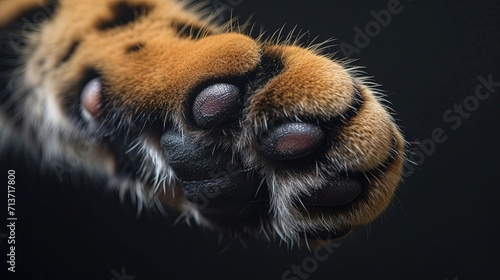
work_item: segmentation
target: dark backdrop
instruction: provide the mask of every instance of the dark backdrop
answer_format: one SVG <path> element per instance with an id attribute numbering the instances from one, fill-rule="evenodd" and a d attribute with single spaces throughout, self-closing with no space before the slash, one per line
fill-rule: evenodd
<path id="1" fill-rule="evenodd" d="M 336 39 L 328 50 L 358 60 L 353 64 L 365 66 L 365 71 L 383 86 L 396 113 L 396 117 L 406 136 L 414 165 L 407 168 L 405 179 L 392 205 L 379 220 L 341 243 L 327 259 L 314 267 L 313 253 L 256 240 L 247 240 L 244 244 L 223 239 L 213 232 L 180 224 L 172 227 L 175 217 L 165 218 L 153 213 L 136 217 L 134 208 L 130 203 L 120 204 L 116 195 L 89 188 L 67 187 L 70 180 L 79 181 L 74 177 L 63 182 L 40 176 L 25 166 L 23 158 L 2 158 L 0 175 L 6 177 L 8 168 L 17 170 L 17 210 L 19 219 L 17 229 L 17 276 L 24 279 L 137 279 L 301 279 L 282 276 L 286 271 L 304 264 L 311 273 L 301 275 L 303 279 L 363 279 L 486 279 L 498 277 L 499 245 L 498 237 L 500 186 L 498 182 L 500 114 L 500 86 L 489 88 L 494 91 L 488 96 L 474 97 L 481 78 L 500 82 L 500 31 L 500 5 L 495 1 L 441 1 L 403 0 L 387 25 L 379 30 L 371 23 L 374 19 L 373 13 L 387 8 L 390 1 L 306 1 L 222 0 L 213 4 L 230 3 L 234 6 L 233 14 L 246 18 L 253 13 L 258 26 L 263 25 L 266 30 L 273 31 L 287 23 L 284 30 L 290 30 L 296 25 L 306 33 L 305 42 L 319 35 L 318 40 Z M 356 26 L 363 30 L 368 25 L 372 27 L 370 42 L 356 42 Z M 0 239 L 2 251 L 0 268 L 4 266 L 6 239 Z M 344 52 L 347 45 L 358 48 L 355 52 Z M 456 111 L 459 104 L 465 104 L 463 113 Z M 487 93 L 485 86 L 479 93 Z M 1 227 L 0 235 L 7 230 Z"/>

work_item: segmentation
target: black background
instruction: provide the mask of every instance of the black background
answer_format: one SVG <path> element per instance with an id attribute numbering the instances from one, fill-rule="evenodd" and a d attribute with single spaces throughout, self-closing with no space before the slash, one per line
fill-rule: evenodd
<path id="1" fill-rule="evenodd" d="M 412 157 L 418 164 L 413 173 L 407 175 L 392 205 L 380 219 L 340 243 L 340 247 L 310 275 L 308 279 L 485 279 L 498 278 L 499 244 L 498 237 L 500 186 L 498 182 L 500 87 L 453 130 L 454 123 L 442 118 L 445 112 L 473 96 L 480 76 L 500 82 L 500 5 L 493 1 L 435 1 L 403 0 L 403 12 L 393 16 L 389 25 L 381 30 L 360 53 L 351 56 L 386 92 L 399 124 L 411 145 L 409 150 L 417 155 L 421 152 L 418 144 L 431 137 L 433 130 L 442 128 L 448 137 L 444 143 L 437 144 L 434 151 L 423 157 Z M 79 181 L 77 173 L 61 182 L 44 177 L 26 167 L 24 158 L 5 158 L 1 160 L 2 183 L 6 185 L 7 169 L 15 169 L 17 173 L 17 278 L 22 279 L 113 279 L 113 270 L 135 276 L 136 280 L 155 279 L 282 279 L 283 273 L 314 254 L 306 250 L 292 249 L 258 240 L 246 240 L 244 245 L 226 238 L 221 241 L 216 233 L 182 224 L 172 226 L 176 216 L 167 219 L 151 212 L 136 218 L 134 207 L 130 203 L 120 204 L 117 195 L 90 188 L 68 187 Z M 245 18 L 253 13 L 258 26 L 263 25 L 266 30 L 273 31 L 286 24 L 285 31 L 296 26 L 308 33 L 304 40 L 336 38 L 329 52 L 339 51 L 342 42 L 354 45 L 355 27 L 363 29 L 373 18 L 369 11 L 386 9 L 388 1 L 284 1 L 245 0 L 234 8 L 233 14 Z M 1 267 L 4 272 L 6 240 L 1 239 Z M 6 193 L 2 191 L 2 206 Z"/>

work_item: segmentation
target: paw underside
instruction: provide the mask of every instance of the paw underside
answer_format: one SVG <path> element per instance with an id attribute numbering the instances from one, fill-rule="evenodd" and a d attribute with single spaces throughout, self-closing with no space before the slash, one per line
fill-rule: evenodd
<path id="1" fill-rule="evenodd" d="M 256 73 L 234 82 L 214 82 L 202 87 L 187 100 L 185 110 L 190 129 L 196 133 L 183 133 L 175 129 L 168 130 L 162 135 L 161 144 L 169 163 L 176 175 L 186 199 L 195 205 L 200 214 L 218 227 L 238 228 L 246 231 L 250 228 L 258 228 L 262 226 L 263 221 L 270 222 L 276 214 L 276 207 L 291 207 L 287 205 L 279 206 L 277 201 L 273 201 L 277 187 L 290 194 L 285 195 L 287 202 L 294 210 L 283 211 L 290 215 L 291 220 L 282 222 L 281 228 L 293 227 L 294 219 L 307 219 L 308 212 L 336 211 L 347 211 L 346 207 L 363 193 L 367 178 L 355 172 L 342 171 L 325 173 L 318 173 L 317 164 L 328 164 L 327 151 L 335 140 L 335 132 L 348 118 L 356 114 L 362 103 L 360 92 L 355 92 L 350 109 L 342 114 L 342 120 L 337 116 L 325 121 L 296 115 L 292 118 L 279 116 L 267 119 L 265 127 L 255 126 L 248 129 L 253 131 L 255 137 L 251 138 L 249 147 L 242 149 L 235 148 L 245 135 L 241 131 L 243 126 L 249 124 L 242 121 L 246 112 L 245 108 L 251 95 L 272 77 L 269 73 L 278 74 L 281 69 L 274 64 L 272 72 L 262 66 L 258 69 L 266 74 Z M 351 230 L 350 225 L 334 225 L 333 227 L 301 228 L 300 237 L 330 239 L 335 239 L 345 235 Z M 307 186 L 290 186 L 288 180 L 279 181 L 282 175 L 291 179 L 297 178 L 298 185 L 303 185 L 304 177 L 308 178 Z M 253 161 L 264 162 L 264 168 L 256 168 L 246 157 L 251 157 Z M 279 234 L 287 236 L 286 229 L 278 229 Z"/>
<path id="2" fill-rule="evenodd" d="M 72 4 L 64 4 L 56 10 L 80 20 L 79 24 L 66 24 L 68 17 L 55 15 L 32 39 L 33 43 L 22 58 L 28 60 L 26 71 L 19 71 L 19 80 L 30 102 L 39 103 L 39 109 L 25 108 L 40 149 L 54 152 L 46 158 L 60 157 L 69 160 L 62 144 L 75 149 L 76 143 L 91 139 L 91 151 L 78 159 L 82 167 L 109 177 L 109 186 L 126 189 L 148 199 L 151 191 L 158 200 L 181 211 L 201 224 L 233 233 L 278 238 L 287 242 L 305 238 L 335 239 L 377 218 L 388 205 L 400 180 L 404 155 L 403 140 L 392 119 L 373 91 L 341 63 L 319 54 L 319 50 L 268 41 L 262 42 L 241 34 L 207 26 L 171 19 L 192 18 L 168 1 L 158 1 L 158 5 L 108 5 L 102 1 L 82 2 L 78 6 L 89 16 L 74 15 Z M 108 14 L 94 13 L 98 4 L 110 9 Z M 196 37 L 191 29 L 202 30 Z M 67 50 L 61 54 L 52 47 Z M 95 158 L 103 161 L 93 167 Z"/>
<path id="3" fill-rule="evenodd" d="M 392 197 L 399 175 L 401 141 L 388 114 L 368 88 L 355 78 L 340 64 L 300 47 L 264 47 L 257 56 L 258 61 L 245 64 L 254 65 L 234 76 L 225 74 L 203 81 L 176 95 L 167 88 L 147 95 L 148 103 L 141 103 L 136 94 L 129 94 L 123 103 L 116 101 L 122 94 L 115 89 L 127 83 L 127 78 L 116 84 L 105 74 L 88 82 L 79 98 L 86 122 L 99 122 L 113 132 L 109 145 L 119 159 L 117 174 L 150 174 L 143 168 L 156 170 L 155 178 L 175 178 L 171 185 L 181 197 L 164 199 L 202 224 L 217 228 L 252 235 L 273 235 L 287 241 L 308 237 L 334 238 L 344 235 L 354 227 L 370 222 L 384 210 Z M 158 157 L 149 165 L 136 161 L 147 156 L 140 152 L 134 157 L 132 146 L 145 139 L 153 139 L 155 154 L 158 149 L 165 163 L 158 166 Z M 249 39 L 240 36 L 220 36 L 238 42 Z M 120 136 L 119 127 L 126 127 L 124 134 Z M 151 177 L 145 176 L 142 181 L 151 182 Z M 230 72 L 222 67 L 218 70 L 224 73 Z M 154 103 L 167 104 L 167 109 Z M 234 63 L 235 69 L 243 64 Z M 144 91 L 151 87 L 144 85 Z"/>
<path id="4" fill-rule="evenodd" d="M 385 172 L 384 168 L 393 164 L 398 154 L 389 153 L 380 165 L 365 172 L 353 171 L 340 165 L 341 159 L 332 158 L 331 151 L 337 147 L 339 142 L 346 141 L 339 138 L 340 131 L 363 109 L 364 97 L 355 79 L 351 80 L 353 91 L 345 94 L 352 97 L 345 111 L 333 113 L 328 118 L 311 115 L 286 115 L 279 112 L 266 113 L 266 102 L 262 113 L 251 112 L 248 107 L 254 95 L 270 81 L 284 71 L 284 67 L 278 59 L 264 58 L 256 70 L 244 76 L 225 78 L 203 83 L 187 96 L 183 106 L 183 118 L 170 115 L 166 123 L 163 117 L 156 117 L 156 121 L 162 125 L 158 136 L 158 125 L 153 125 L 163 154 L 176 179 L 175 187 L 180 187 L 185 202 L 181 210 L 189 209 L 204 224 L 221 229 L 253 235 L 277 235 L 284 240 L 307 238 L 336 239 L 349 233 L 355 223 L 361 223 L 356 218 L 354 208 L 365 206 L 359 200 L 366 201 L 369 197 L 368 189 L 371 175 L 373 180 Z M 101 115 L 92 111 L 96 108 L 106 108 L 106 106 L 96 106 L 96 102 L 105 102 L 105 96 L 95 99 L 91 93 L 84 93 L 82 97 L 82 105 L 90 115 Z M 100 118 L 110 127 L 114 127 L 113 121 L 123 122 L 123 118 L 114 116 L 113 118 Z M 388 151 L 397 152 L 396 143 Z M 249 115 L 258 116 L 258 121 L 249 117 Z M 148 130 L 140 126 L 141 133 Z M 121 137 L 113 137 L 122 141 Z"/>
<path id="5" fill-rule="evenodd" d="M 182 134 L 178 131 L 168 130 L 162 137 L 161 143 L 170 164 L 182 185 L 186 198 L 197 205 L 203 215 L 219 223 L 229 223 L 250 222 L 248 217 L 259 218 L 269 210 L 269 192 L 267 182 L 253 170 L 247 170 L 241 159 L 244 155 L 235 153 L 217 143 L 206 146 L 204 139 L 196 140 Z M 307 172 L 321 154 L 322 146 L 327 145 L 327 137 L 326 128 L 317 123 L 295 120 L 280 119 L 272 121 L 272 126 L 261 132 L 252 147 L 261 159 L 274 163 L 278 172 L 297 172 L 297 177 L 302 172 Z M 217 83 L 204 88 L 193 102 L 190 111 L 194 124 L 213 136 L 238 127 L 243 104 L 242 93 L 238 86 L 226 83 Z M 359 196 L 363 189 L 362 182 L 355 175 L 339 174 L 328 179 L 329 186 L 318 186 L 316 191 L 300 198 L 302 206 L 330 207 L 346 205 Z M 260 212 L 259 216 L 254 214 Z"/>

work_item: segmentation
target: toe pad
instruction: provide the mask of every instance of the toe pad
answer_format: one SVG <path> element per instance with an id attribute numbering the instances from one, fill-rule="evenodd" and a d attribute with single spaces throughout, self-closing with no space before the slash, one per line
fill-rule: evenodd
<path id="1" fill-rule="evenodd" d="M 234 85 L 221 83 L 212 85 L 204 89 L 196 98 L 193 105 L 193 114 L 196 124 L 203 129 L 209 129 L 221 125 L 235 113 L 239 106 L 240 94 L 239 88 Z"/>
<path id="2" fill-rule="evenodd" d="M 286 123 L 279 126 L 261 137 L 262 150 L 266 156 L 276 160 L 286 160 L 295 159 L 307 156 L 316 150 L 323 142 L 325 138 L 325 135 L 322 129 L 318 125 L 307 123 Z"/>

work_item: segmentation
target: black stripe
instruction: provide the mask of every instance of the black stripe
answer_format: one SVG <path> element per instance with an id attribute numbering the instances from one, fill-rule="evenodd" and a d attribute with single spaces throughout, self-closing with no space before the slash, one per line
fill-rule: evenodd
<path id="1" fill-rule="evenodd" d="M 349 106 L 345 111 L 322 123 L 323 127 L 334 132 L 336 132 L 343 127 L 348 125 L 352 118 L 358 115 L 362 108 L 364 104 L 364 100 L 359 87 L 354 81 L 353 86 L 353 97 Z"/>
<path id="2" fill-rule="evenodd" d="M 257 91 L 264 86 L 268 84 L 269 81 L 280 74 L 284 70 L 285 66 L 281 58 L 271 55 L 263 53 L 262 55 L 260 63 L 256 69 L 248 74 L 246 78 L 248 82 L 245 99 L 247 100 Z"/>
<path id="3" fill-rule="evenodd" d="M 80 41 L 74 41 L 68 49 L 65 55 L 64 55 L 60 61 L 57 65 L 58 68 L 61 64 L 62 64 L 66 62 L 74 55 L 78 48 L 80 44 Z"/>
<path id="4" fill-rule="evenodd" d="M 137 20 L 142 17 L 146 16 L 150 13 L 153 8 L 151 5 L 145 4 L 135 4 L 123 2 L 118 2 L 111 6 L 110 8 L 113 14 L 112 18 L 106 19 L 101 20 L 97 25 L 97 29 L 104 30 L 113 29 L 118 27 L 127 25 Z"/>
<path id="5" fill-rule="evenodd" d="M 397 146 L 398 144 L 396 138 L 393 138 L 393 139 L 390 151 L 386 159 L 380 164 L 375 168 L 365 173 L 374 176 L 381 176 L 386 173 L 389 168 L 395 163 L 397 159 L 400 155 L 401 151 L 399 151 Z"/>

